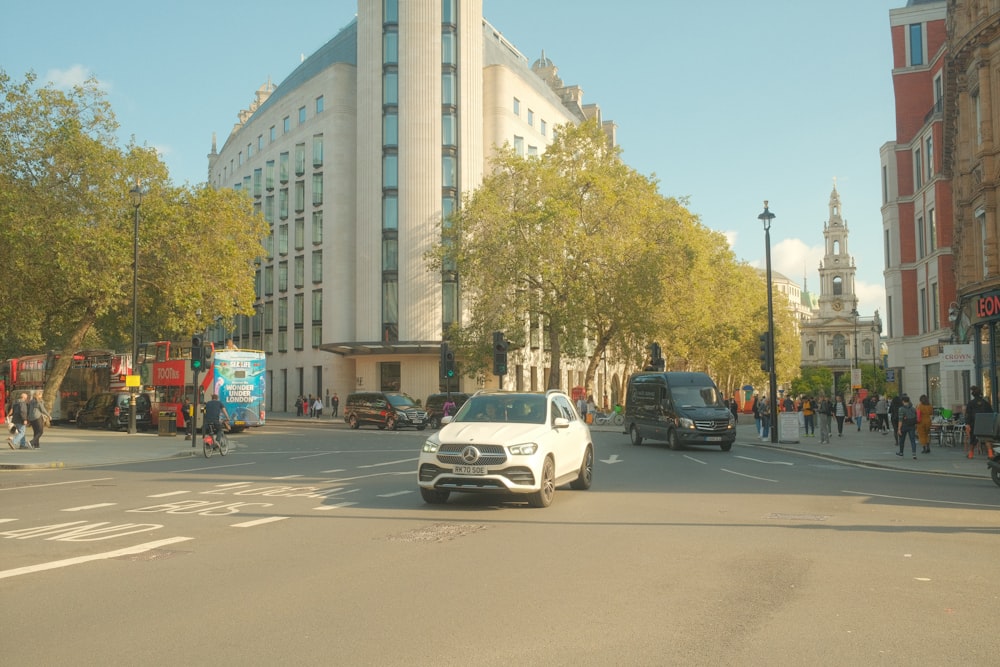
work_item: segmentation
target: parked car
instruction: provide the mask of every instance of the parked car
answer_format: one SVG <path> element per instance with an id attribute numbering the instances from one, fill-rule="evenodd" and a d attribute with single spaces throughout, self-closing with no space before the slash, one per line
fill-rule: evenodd
<path id="1" fill-rule="evenodd" d="M 92 396 L 78 412 L 76 418 L 76 423 L 79 428 L 83 428 L 91 426 L 101 426 L 109 430 L 119 430 L 128 428 L 129 422 L 131 394 L 127 392 L 103 392 Z M 138 430 L 146 431 L 152 427 L 152 414 L 150 400 L 146 394 L 139 393 L 135 395 L 136 401 L 136 425 Z"/>
<path id="2" fill-rule="evenodd" d="M 395 430 L 402 427 L 414 427 L 418 430 L 424 430 L 428 422 L 427 412 L 417 404 L 410 396 L 401 392 L 357 392 L 349 395 L 345 404 L 344 419 L 354 430 L 363 425 L 374 425 L 381 429 Z"/>
<path id="3" fill-rule="evenodd" d="M 449 393 L 438 393 L 429 395 L 426 400 L 424 406 L 427 412 L 429 425 L 433 428 L 440 428 L 443 415 L 443 407 L 450 395 L 451 402 L 455 403 L 455 411 L 452 412 L 452 416 L 461 408 L 471 395 L 467 393 L 453 392 Z"/>
<path id="4" fill-rule="evenodd" d="M 686 445 L 717 445 L 724 451 L 730 451 L 735 439 L 735 418 L 723 401 L 716 385 L 707 374 L 698 372 L 644 372 L 635 374 L 629 378 L 625 409 L 625 426 L 633 445 L 641 445 L 645 439 L 663 441 L 672 449 L 679 449 Z"/>
<path id="5" fill-rule="evenodd" d="M 442 419 L 444 426 L 424 442 L 418 461 L 418 483 L 423 500 L 431 504 L 445 503 L 452 492 L 511 494 L 526 499 L 533 508 L 550 506 L 557 486 L 569 483 L 573 489 L 590 489 L 593 474 L 594 448 L 589 428 L 577 413 L 567 395 L 555 389 L 545 393 L 521 392 L 478 392 L 468 399 L 455 416 Z"/>

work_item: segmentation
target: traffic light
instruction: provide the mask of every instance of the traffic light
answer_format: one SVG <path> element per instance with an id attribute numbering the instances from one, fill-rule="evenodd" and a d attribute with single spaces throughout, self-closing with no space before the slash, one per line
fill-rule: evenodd
<path id="1" fill-rule="evenodd" d="M 455 356 L 453 351 L 451 351 L 447 343 L 441 343 L 441 361 L 440 363 L 441 377 L 450 379 L 455 377 Z"/>
<path id="2" fill-rule="evenodd" d="M 661 347 L 656 341 L 650 344 L 650 370 L 657 371 L 663 371 L 665 368 L 665 360 L 662 355 L 662 351 Z"/>
<path id="3" fill-rule="evenodd" d="M 769 333 L 766 332 L 759 335 L 759 345 L 760 353 L 759 357 L 761 363 L 760 367 L 763 372 L 770 372 L 771 349 Z"/>
<path id="4" fill-rule="evenodd" d="M 205 354 L 205 349 L 202 337 L 196 334 L 192 338 L 191 348 L 190 367 L 192 370 L 197 371 L 203 370 Z"/>
<path id="5" fill-rule="evenodd" d="M 493 356 L 494 362 L 493 375 L 503 376 L 507 374 L 507 352 L 509 343 L 505 339 L 503 332 L 498 331 L 493 333 Z"/>

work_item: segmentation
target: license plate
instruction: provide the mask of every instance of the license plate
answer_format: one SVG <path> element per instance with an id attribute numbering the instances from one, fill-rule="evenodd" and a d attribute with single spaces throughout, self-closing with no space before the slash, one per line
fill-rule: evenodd
<path id="1" fill-rule="evenodd" d="M 712 442 L 720 442 L 722 441 L 722 437 L 720 436 L 708 436 L 705 440 Z"/>
<path id="2" fill-rule="evenodd" d="M 454 474 L 467 475 L 483 475 L 487 474 L 487 466 L 456 465 L 453 470 Z"/>

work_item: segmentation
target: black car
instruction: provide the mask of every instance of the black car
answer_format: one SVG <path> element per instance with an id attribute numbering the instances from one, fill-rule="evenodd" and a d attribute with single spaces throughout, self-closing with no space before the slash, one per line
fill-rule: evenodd
<path id="1" fill-rule="evenodd" d="M 443 415 L 443 406 L 447 401 L 450 394 L 451 401 L 455 403 L 455 409 L 451 412 L 452 417 L 457 411 L 469 398 L 470 394 L 458 392 L 438 393 L 428 396 L 425 403 L 429 425 L 433 428 L 440 428 Z"/>
<path id="2" fill-rule="evenodd" d="M 129 422 L 131 394 L 127 392 L 104 392 L 92 396 L 79 411 L 76 418 L 77 427 L 82 428 L 93 426 L 103 427 L 109 430 L 119 430 L 128 428 Z M 144 431 L 152 428 L 152 414 L 149 396 L 140 393 L 135 395 L 136 401 L 136 423 L 137 429 Z"/>
<path id="3" fill-rule="evenodd" d="M 394 430 L 401 427 L 413 427 L 424 431 L 428 422 L 427 412 L 417 404 L 411 397 L 401 392 L 357 392 L 349 395 L 345 404 L 344 418 L 351 428 L 356 429 L 365 424 L 374 425 L 381 429 Z"/>

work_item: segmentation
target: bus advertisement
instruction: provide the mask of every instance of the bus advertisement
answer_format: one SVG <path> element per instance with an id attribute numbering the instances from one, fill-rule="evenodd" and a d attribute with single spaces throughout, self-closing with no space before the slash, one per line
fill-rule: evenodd
<path id="1" fill-rule="evenodd" d="M 266 357 L 263 351 L 231 349 L 216 349 L 213 355 L 211 369 L 213 393 L 218 395 L 230 417 L 232 429 L 237 430 L 264 425 L 265 421 Z"/>

